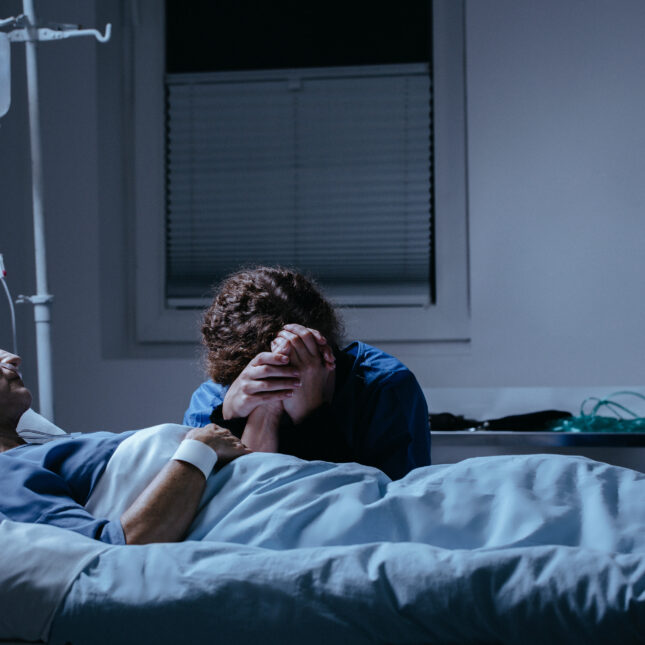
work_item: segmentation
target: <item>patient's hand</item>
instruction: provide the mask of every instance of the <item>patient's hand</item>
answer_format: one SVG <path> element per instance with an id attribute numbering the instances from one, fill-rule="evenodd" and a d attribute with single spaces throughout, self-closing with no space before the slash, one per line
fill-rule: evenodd
<path id="1" fill-rule="evenodd" d="M 295 389 L 300 387 L 300 380 L 297 367 L 291 364 L 288 356 L 278 352 L 262 352 L 253 358 L 231 385 L 224 399 L 222 411 L 224 419 L 241 418 L 247 417 L 260 405 L 270 403 L 278 403 L 292 396 Z"/>
<path id="2" fill-rule="evenodd" d="M 318 408 L 325 402 L 331 401 L 333 394 L 335 379 L 335 360 L 331 349 L 324 338 L 318 331 L 295 324 L 287 324 L 280 332 L 272 344 L 272 350 L 288 355 L 290 364 L 298 369 L 302 385 L 292 396 L 282 402 L 285 410 L 295 424 L 301 423 L 306 416 Z"/>
<path id="3" fill-rule="evenodd" d="M 193 428 L 187 433 L 185 438 L 201 441 L 211 447 L 217 453 L 218 459 L 218 464 L 225 464 L 245 454 L 252 452 L 250 448 L 246 446 L 228 430 L 211 423 L 204 427 L 200 428 Z"/>

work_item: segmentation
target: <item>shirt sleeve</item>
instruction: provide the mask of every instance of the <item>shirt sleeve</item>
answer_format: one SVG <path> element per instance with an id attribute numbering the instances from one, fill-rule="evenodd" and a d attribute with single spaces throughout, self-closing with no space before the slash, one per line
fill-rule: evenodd
<path id="1" fill-rule="evenodd" d="M 198 388 L 192 394 L 189 406 L 184 415 L 182 423 L 187 426 L 194 427 L 204 427 L 210 423 L 213 410 L 223 403 L 228 387 L 221 385 L 210 380 L 205 382 Z"/>
<path id="2" fill-rule="evenodd" d="M 48 524 L 71 530 L 96 540 L 112 544 L 125 544 L 125 538 L 121 523 L 93 517 L 82 505 L 74 501 L 72 490 L 62 477 L 33 463 L 17 459 L 5 459 L 1 465 L 0 478 L 3 494 L 0 504 L 0 513 L 9 519 L 20 522 Z"/>
<path id="3" fill-rule="evenodd" d="M 408 369 L 378 382 L 372 383 L 361 413 L 364 427 L 364 449 L 368 451 L 367 460 L 378 467 L 393 479 L 401 478 L 411 470 L 431 463 L 431 453 L 427 403 L 424 395 L 415 377 Z"/>

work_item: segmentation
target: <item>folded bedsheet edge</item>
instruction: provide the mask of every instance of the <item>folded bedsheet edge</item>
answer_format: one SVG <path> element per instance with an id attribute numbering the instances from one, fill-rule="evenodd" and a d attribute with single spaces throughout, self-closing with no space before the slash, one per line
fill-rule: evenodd
<path id="1" fill-rule="evenodd" d="M 0 524 L 0 542 L 3 547 L 0 551 L 0 605 L 3 610 L 0 616 L 0 641 L 21 640 L 30 642 L 47 641 L 55 614 L 62 604 L 72 585 L 85 568 L 100 554 L 112 547 L 108 544 L 79 535 L 57 527 L 40 524 L 31 524 L 2 520 Z"/>

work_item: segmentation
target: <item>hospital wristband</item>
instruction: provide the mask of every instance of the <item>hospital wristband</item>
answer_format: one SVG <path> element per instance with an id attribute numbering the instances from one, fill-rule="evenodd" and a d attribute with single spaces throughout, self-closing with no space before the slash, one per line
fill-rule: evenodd
<path id="1" fill-rule="evenodd" d="M 186 462 L 196 467 L 203 473 L 205 478 L 208 479 L 218 459 L 216 451 L 205 443 L 194 439 L 184 439 L 175 452 L 172 459 Z"/>

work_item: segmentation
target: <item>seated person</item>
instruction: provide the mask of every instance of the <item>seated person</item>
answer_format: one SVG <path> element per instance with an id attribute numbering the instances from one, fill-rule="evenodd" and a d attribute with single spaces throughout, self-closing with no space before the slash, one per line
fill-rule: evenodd
<path id="1" fill-rule="evenodd" d="M 121 516 L 119 521 L 95 518 L 83 507 L 118 445 L 134 432 L 118 433 L 100 432 L 77 436 L 65 435 L 60 439 L 41 445 L 26 443 L 16 432 L 19 419 L 31 404 L 31 393 L 25 386 L 19 373 L 20 357 L 0 349 L 0 504 L 0 517 L 21 522 L 41 522 L 69 529 L 108 543 L 123 544 L 180 541 L 196 515 L 199 501 L 205 489 L 206 476 L 216 463 L 224 464 L 250 451 L 227 430 L 210 424 L 203 428 L 189 430 L 174 456 Z"/>
<path id="2" fill-rule="evenodd" d="M 337 313 L 313 283 L 295 271 L 279 267 L 260 267 L 232 274 L 220 284 L 203 319 L 202 340 L 207 352 L 207 367 L 210 378 L 194 392 L 183 420 L 184 425 L 203 426 L 211 422 L 230 429 L 246 445 L 255 450 L 291 454 L 304 459 L 340 462 L 354 461 L 381 469 L 393 479 L 398 479 L 414 468 L 430 464 L 430 441 L 427 404 L 416 378 L 399 360 L 358 340 L 339 349 L 341 329 Z"/>

